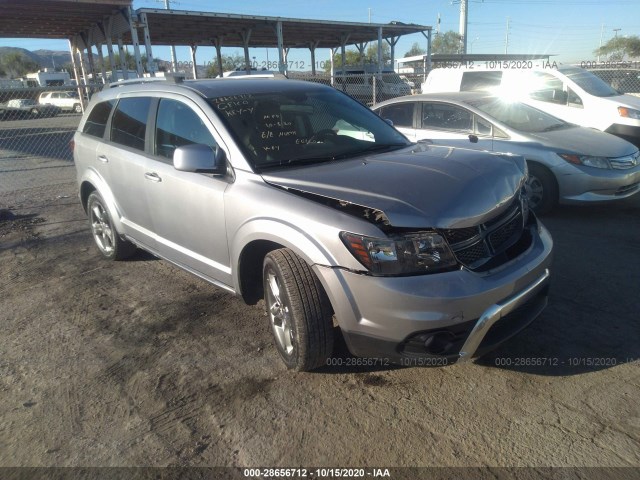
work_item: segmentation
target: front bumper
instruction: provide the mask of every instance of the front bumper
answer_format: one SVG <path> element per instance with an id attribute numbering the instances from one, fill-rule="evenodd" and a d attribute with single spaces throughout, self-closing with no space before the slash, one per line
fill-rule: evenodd
<path id="1" fill-rule="evenodd" d="M 640 165 L 626 170 L 604 169 L 567 164 L 553 168 L 553 172 L 558 180 L 560 203 L 569 204 L 575 204 L 589 202 L 603 202 L 619 200 L 632 196 L 640 191 Z"/>
<path id="2" fill-rule="evenodd" d="M 387 359 L 391 362 L 409 364 L 408 360 L 444 360 L 448 363 L 481 355 L 524 328 L 540 313 L 546 304 L 550 263 L 552 259 L 552 240 L 546 229 L 540 223 L 529 249 L 517 258 L 493 271 L 479 273 L 464 269 L 438 274 L 403 277 L 375 277 L 338 269 L 316 266 L 316 271 L 329 296 L 349 350 L 356 356 Z"/>

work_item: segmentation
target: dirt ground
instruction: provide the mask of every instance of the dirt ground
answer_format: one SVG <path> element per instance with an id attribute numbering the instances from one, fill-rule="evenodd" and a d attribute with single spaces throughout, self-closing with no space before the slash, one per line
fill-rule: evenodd
<path id="1" fill-rule="evenodd" d="M 277 357 L 262 309 L 246 306 L 238 299 L 143 252 L 129 262 L 111 263 L 102 260 L 92 242 L 85 215 L 77 199 L 73 163 L 63 159 L 0 156 L 0 272 L 0 466 L 532 466 L 640 466 L 640 197 L 613 205 L 593 207 L 565 207 L 542 219 L 554 236 L 556 250 L 549 307 L 531 327 L 489 355 L 473 363 L 442 368 L 361 368 L 331 367 L 312 373 L 288 372 Z M 546 359 L 544 365 L 527 365 L 532 359 Z M 336 356 L 348 359 L 343 347 L 338 346 Z"/>

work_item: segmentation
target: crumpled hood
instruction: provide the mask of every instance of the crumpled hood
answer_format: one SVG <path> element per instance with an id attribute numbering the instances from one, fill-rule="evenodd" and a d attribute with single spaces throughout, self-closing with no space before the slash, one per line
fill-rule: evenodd
<path id="1" fill-rule="evenodd" d="M 293 168 L 263 175 L 265 182 L 287 189 L 304 192 L 379 210 L 385 213 L 392 227 L 427 228 L 461 228 L 482 223 L 505 210 L 520 190 L 524 182 L 525 163 L 523 157 L 492 154 L 471 150 L 432 146 L 418 144 L 392 152 L 359 157 L 354 159 Z"/>
<path id="2" fill-rule="evenodd" d="M 547 132 L 532 133 L 528 134 L 530 137 L 538 139 L 544 146 L 553 150 L 553 151 L 614 158 L 634 154 L 638 149 L 634 145 L 619 137 L 594 129 L 576 126 Z"/>

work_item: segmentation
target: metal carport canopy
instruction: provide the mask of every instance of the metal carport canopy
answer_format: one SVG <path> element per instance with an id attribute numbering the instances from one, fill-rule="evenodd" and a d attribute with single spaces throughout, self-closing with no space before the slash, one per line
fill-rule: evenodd
<path id="1" fill-rule="evenodd" d="M 68 39 L 79 33 L 88 29 L 91 25 L 102 21 L 116 11 L 131 6 L 131 0 L 0 0 L 0 37 L 21 38 L 35 38 Z"/>
<path id="2" fill-rule="evenodd" d="M 381 27 L 383 38 L 391 38 L 409 34 L 429 31 L 432 27 L 394 22 L 386 24 L 361 23 L 262 16 L 252 16 L 220 13 L 140 8 L 135 11 L 137 15 L 146 14 L 152 45 L 211 45 L 214 38 L 220 38 L 224 47 L 244 47 L 242 32 L 251 30 L 250 47 L 277 47 L 276 24 L 281 21 L 284 46 L 288 48 L 308 48 L 312 42 L 316 48 L 339 48 L 343 43 L 352 44 L 360 44 L 378 40 L 378 31 Z"/>

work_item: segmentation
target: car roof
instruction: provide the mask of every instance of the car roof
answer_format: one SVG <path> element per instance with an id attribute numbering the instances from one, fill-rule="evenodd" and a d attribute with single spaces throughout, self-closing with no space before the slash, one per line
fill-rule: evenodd
<path id="1" fill-rule="evenodd" d="M 114 84 L 113 88 L 105 89 L 99 94 L 99 98 L 103 100 L 117 97 L 120 93 L 141 92 L 169 92 L 184 93 L 187 89 L 205 98 L 209 98 L 247 94 L 254 94 L 278 92 L 293 92 L 298 91 L 303 92 L 328 90 L 334 90 L 329 87 L 318 83 L 276 78 L 256 78 L 258 75 L 248 75 L 229 78 L 222 78 L 199 80 L 187 80 L 180 82 L 166 81 L 142 81 L 138 83 L 122 84 L 123 85 Z"/>
<path id="2" fill-rule="evenodd" d="M 448 92 L 432 93 L 411 95 L 395 98 L 378 104 L 373 107 L 373 110 L 383 106 L 408 101 L 437 101 L 459 103 L 464 103 L 471 102 L 483 99 L 498 98 L 500 97 L 488 92 L 480 91 L 476 91 L 472 92 Z"/>

